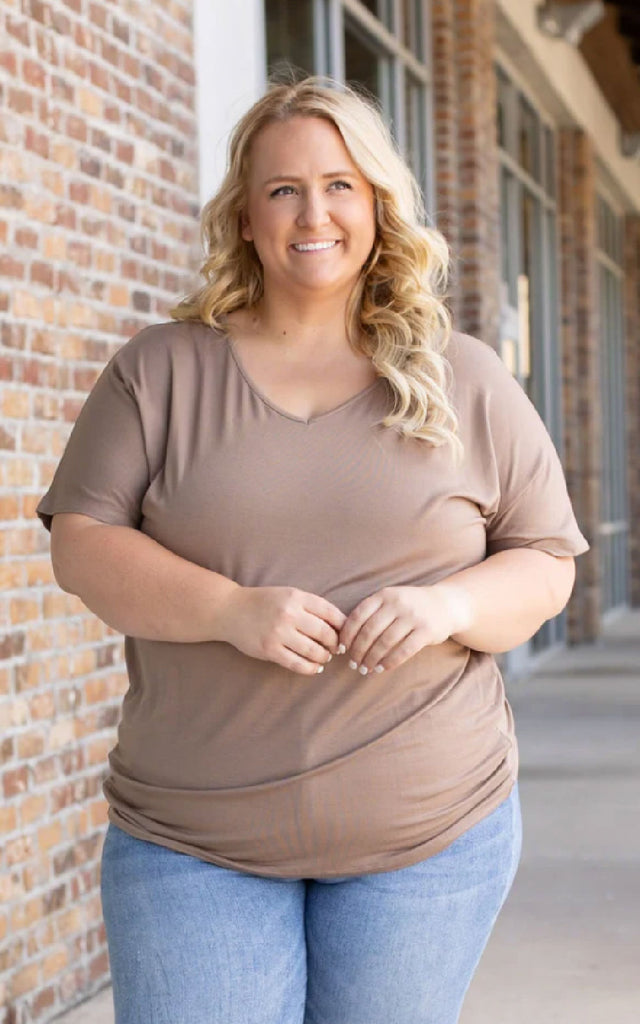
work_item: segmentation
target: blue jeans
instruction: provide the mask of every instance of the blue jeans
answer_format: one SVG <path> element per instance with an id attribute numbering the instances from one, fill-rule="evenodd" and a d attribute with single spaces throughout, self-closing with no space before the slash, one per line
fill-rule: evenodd
<path id="1" fill-rule="evenodd" d="M 102 856 L 102 899 L 112 971 L 116 1024 L 456 1024 L 466 991 L 516 871 L 522 844 L 518 786 L 498 808 L 439 853 L 412 866 L 387 872 L 330 879 L 278 879 L 230 870 L 134 837 L 110 824 Z"/>

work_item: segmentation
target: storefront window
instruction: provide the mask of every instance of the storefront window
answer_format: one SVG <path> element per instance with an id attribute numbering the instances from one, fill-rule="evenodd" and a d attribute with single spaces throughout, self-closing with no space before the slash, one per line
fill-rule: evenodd
<path id="1" fill-rule="evenodd" d="M 520 166 L 532 176 L 536 181 L 540 181 L 540 126 L 539 119 L 534 109 L 523 96 L 519 96 L 519 160 Z"/>
<path id="2" fill-rule="evenodd" d="M 424 57 L 424 38 L 423 7 L 419 0 L 403 0 L 402 11 L 403 19 L 403 42 L 405 46 L 415 54 L 418 59 L 422 60 Z"/>
<path id="3" fill-rule="evenodd" d="M 362 86 L 379 101 L 383 109 L 389 109 L 392 105 L 390 93 L 391 86 L 390 63 L 389 59 L 380 49 L 372 38 L 362 31 L 357 24 L 347 18 L 345 22 L 344 44 L 345 78 L 348 83 Z"/>
<path id="4" fill-rule="evenodd" d="M 558 293 L 555 279 L 556 269 L 555 150 L 553 128 L 512 80 L 504 67 L 497 69 L 497 136 L 500 165 L 500 226 L 502 287 L 501 310 L 501 350 L 503 358 L 536 406 L 557 446 L 561 449 L 558 318 Z M 536 652 L 562 639 L 564 625 L 562 617 L 545 623 L 528 645 Z"/>
<path id="5" fill-rule="evenodd" d="M 388 28 L 393 29 L 393 0 L 360 0 L 360 2 Z"/>
<path id="6" fill-rule="evenodd" d="M 601 468 L 599 545 L 601 564 L 603 612 L 628 602 L 628 516 L 626 474 L 625 399 L 625 355 L 623 302 L 622 219 L 602 196 L 597 197 L 597 246 L 600 322 L 600 391 L 602 415 L 601 432 Z"/>

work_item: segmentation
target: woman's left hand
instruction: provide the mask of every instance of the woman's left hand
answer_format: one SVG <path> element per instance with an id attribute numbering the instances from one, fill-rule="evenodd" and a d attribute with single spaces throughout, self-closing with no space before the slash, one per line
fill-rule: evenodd
<path id="1" fill-rule="evenodd" d="M 464 600 L 436 584 L 432 586 L 407 586 L 387 587 L 361 601 L 349 615 L 340 632 L 339 642 L 344 646 L 352 668 L 357 668 L 362 674 L 396 668 L 413 656 L 424 647 L 442 643 L 454 633 L 467 627 L 469 611 Z"/>

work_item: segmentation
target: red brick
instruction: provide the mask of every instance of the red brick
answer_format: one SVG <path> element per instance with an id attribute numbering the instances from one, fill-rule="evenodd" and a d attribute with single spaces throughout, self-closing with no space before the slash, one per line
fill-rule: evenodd
<path id="1" fill-rule="evenodd" d="M 31 266 L 30 271 L 30 278 L 32 282 L 44 285 L 49 288 L 53 288 L 55 281 L 55 274 L 54 269 L 50 264 L 46 264 L 40 261 L 34 261 Z"/>
<path id="2" fill-rule="evenodd" d="M 36 132 L 32 127 L 27 127 L 25 135 L 25 148 L 44 158 L 48 158 L 49 154 L 49 139 L 46 134 Z"/>
<path id="3" fill-rule="evenodd" d="M 35 963 L 19 969 L 12 977 L 9 990 L 13 999 L 36 989 L 40 983 L 41 973 L 41 967 L 39 963 Z"/>
<path id="4" fill-rule="evenodd" d="M 31 1013 L 34 1019 L 45 1019 L 42 1015 L 54 1006 L 56 998 L 56 991 L 54 986 L 50 985 L 40 991 L 33 999 L 31 1003 Z"/>
<path id="5" fill-rule="evenodd" d="M 0 638 L 0 660 L 12 658 L 22 654 L 25 646 L 25 636 L 23 632 L 12 632 Z"/>
<path id="6" fill-rule="evenodd" d="M 29 784 L 29 769 L 25 766 L 16 769 L 5 771 L 2 778 L 3 784 L 3 791 L 5 798 L 10 799 L 11 797 L 19 795 L 27 791 Z"/>
<path id="7" fill-rule="evenodd" d="M 6 28 L 7 32 L 25 46 L 30 46 L 29 24 L 25 19 L 17 19 L 7 14 L 6 21 Z"/>
<path id="8" fill-rule="evenodd" d="M 7 71 L 11 77 L 17 77 L 17 72 L 18 68 L 16 51 L 10 49 L 0 52 L 0 67 Z"/>
<path id="9" fill-rule="evenodd" d="M 7 866 L 11 867 L 24 861 L 30 858 L 33 850 L 33 839 L 29 836 L 22 836 L 10 841 L 5 844 L 5 859 Z"/>
<path id="10" fill-rule="evenodd" d="M 22 77 L 27 84 L 35 88 L 44 89 L 46 84 L 47 76 L 42 64 L 29 58 L 25 58 L 22 63 Z"/>
<path id="11" fill-rule="evenodd" d="M 43 753 L 45 749 L 46 739 L 44 734 L 37 730 L 32 730 L 28 732 L 20 734 L 17 738 L 17 745 L 18 757 L 21 759 L 30 759 L 38 756 Z"/>

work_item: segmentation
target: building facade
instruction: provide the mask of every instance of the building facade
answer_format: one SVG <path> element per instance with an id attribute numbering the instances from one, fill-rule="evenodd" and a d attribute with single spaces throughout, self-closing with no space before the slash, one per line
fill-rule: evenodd
<path id="1" fill-rule="evenodd" d="M 283 63 L 359 84 L 377 98 L 423 188 L 430 222 L 444 232 L 452 249 L 451 306 L 457 328 L 478 336 L 499 352 L 538 408 L 561 454 L 577 517 L 592 549 L 578 560 L 578 577 L 569 609 L 506 659 L 506 671 L 519 672 L 555 645 L 597 639 L 608 616 L 640 601 L 640 150 L 639 19 L 634 3 L 542 3 L 537 0 L 183 0 L 113 3 L 103 0 L 0 0 L 0 559 L 2 634 L 0 641 L 0 1024 L 48 1021 L 108 982 L 108 961 L 99 901 L 99 858 L 107 815 L 101 787 L 126 682 L 121 638 L 55 585 L 48 556 L 48 537 L 33 515 L 87 392 L 110 356 L 139 328 L 165 318 L 172 303 L 192 284 L 199 259 L 197 213 L 222 176 L 229 128 Z"/>

